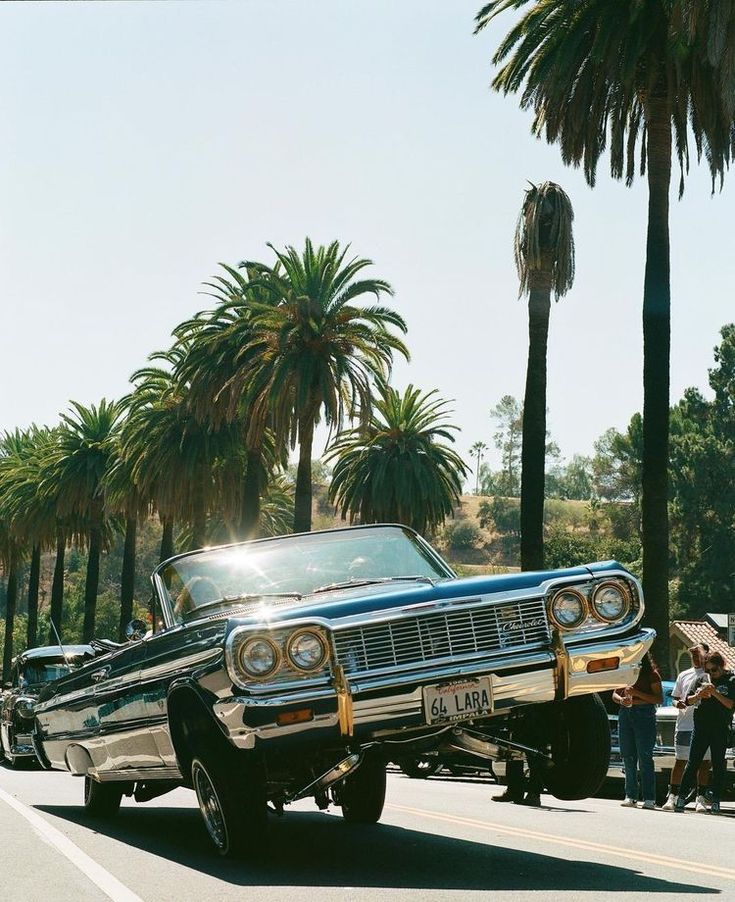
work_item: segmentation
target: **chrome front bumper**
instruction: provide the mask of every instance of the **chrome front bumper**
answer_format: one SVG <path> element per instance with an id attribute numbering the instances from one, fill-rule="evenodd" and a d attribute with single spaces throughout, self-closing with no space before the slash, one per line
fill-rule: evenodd
<path id="1" fill-rule="evenodd" d="M 641 660 L 654 641 L 655 631 L 642 629 L 624 638 L 597 639 L 586 643 L 580 640 L 566 646 L 557 638 L 551 648 L 462 664 L 379 677 L 346 678 L 340 673 L 330 687 L 257 697 L 231 696 L 214 703 L 214 712 L 233 744 L 241 748 L 254 748 L 257 743 L 289 738 L 307 740 L 319 737 L 320 741 L 343 738 L 345 742 L 361 743 L 410 737 L 412 731 L 428 729 L 423 708 L 423 688 L 430 685 L 489 676 L 491 681 L 494 707 L 493 714 L 502 714 L 515 707 L 614 689 L 635 682 Z M 312 707 L 314 716 L 306 722 L 280 726 L 275 719 L 279 713 Z M 620 659 L 616 670 L 589 673 L 587 667 L 593 661 L 614 657 Z"/>

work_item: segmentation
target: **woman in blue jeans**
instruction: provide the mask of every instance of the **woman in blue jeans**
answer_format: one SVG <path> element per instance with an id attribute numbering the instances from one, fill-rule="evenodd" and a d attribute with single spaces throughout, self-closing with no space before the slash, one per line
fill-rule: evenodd
<path id="1" fill-rule="evenodd" d="M 619 742 L 625 770 L 625 799 L 621 805 L 625 807 L 636 807 L 639 798 L 638 777 L 639 770 L 644 809 L 655 809 L 655 775 L 653 753 L 656 740 L 656 705 L 661 704 L 663 698 L 660 674 L 651 655 L 647 654 L 644 658 L 636 684 L 615 691 L 612 698 L 620 707 L 618 723 Z"/>

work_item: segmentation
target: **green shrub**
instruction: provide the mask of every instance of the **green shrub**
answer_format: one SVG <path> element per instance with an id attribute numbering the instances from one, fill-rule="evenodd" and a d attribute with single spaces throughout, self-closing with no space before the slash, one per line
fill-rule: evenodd
<path id="1" fill-rule="evenodd" d="M 454 551 L 459 551 L 473 549 L 477 548 L 481 543 L 482 538 L 479 527 L 473 522 L 467 519 L 463 519 L 458 521 L 453 521 L 447 524 L 444 530 L 444 540 L 446 547 Z"/>
<path id="2" fill-rule="evenodd" d="M 492 528 L 500 534 L 516 536 L 520 536 L 520 499 L 497 496 L 490 501 L 484 501 L 480 504 L 478 513 L 481 527 L 486 528 Z"/>

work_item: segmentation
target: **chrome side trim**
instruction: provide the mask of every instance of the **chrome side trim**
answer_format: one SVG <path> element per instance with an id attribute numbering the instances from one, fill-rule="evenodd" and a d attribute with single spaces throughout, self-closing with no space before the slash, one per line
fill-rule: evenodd
<path id="1" fill-rule="evenodd" d="M 96 768 L 90 768 L 88 772 L 89 776 L 101 783 L 112 782 L 131 782 L 161 780 L 181 780 L 182 776 L 178 767 L 170 766 L 169 767 L 145 768 L 98 772 Z"/>

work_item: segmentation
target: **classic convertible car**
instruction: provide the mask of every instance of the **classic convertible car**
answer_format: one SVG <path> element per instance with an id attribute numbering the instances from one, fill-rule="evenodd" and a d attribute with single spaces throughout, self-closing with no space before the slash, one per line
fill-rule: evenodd
<path id="1" fill-rule="evenodd" d="M 32 733 L 35 703 L 40 691 L 51 681 L 58 679 L 94 656 L 94 650 L 88 645 L 73 645 L 62 648 L 58 646 L 38 647 L 24 651 L 13 661 L 10 680 L 5 684 L 0 711 L 0 751 L 12 768 L 20 759 L 35 761 L 36 757 L 32 741 Z"/>
<path id="2" fill-rule="evenodd" d="M 194 789 L 210 839 L 222 855 L 252 854 L 264 845 L 270 813 L 282 814 L 286 804 L 312 796 L 321 810 L 335 803 L 348 823 L 375 823 L 381 817 L 386 787 L 385 761 L 435 748 L 469 750 L 488 759 L 533 756 L 543 765 L 546 788 L 560 799 L 582 798 L 593 793 L 606 775 L 610 749 L 607 716 L 596 692 L 632 682 L 655 633 L 639 626 L 644 606 L 639 583 L 616 562 L 598 563 L 557 571 L 459 579 L 424 540 L 402 525 L 376 525 L 292 535 L 191 552 L 168 560 L 154 571 L 151 624 L 133 623 L 139 638 L 49 686 L 37 709 L 35 743 L 41 763 L 84 777 L 86 808 L 97 815 L 114 814 L 124 794 L 143 802 L 181 784 Z"/>

